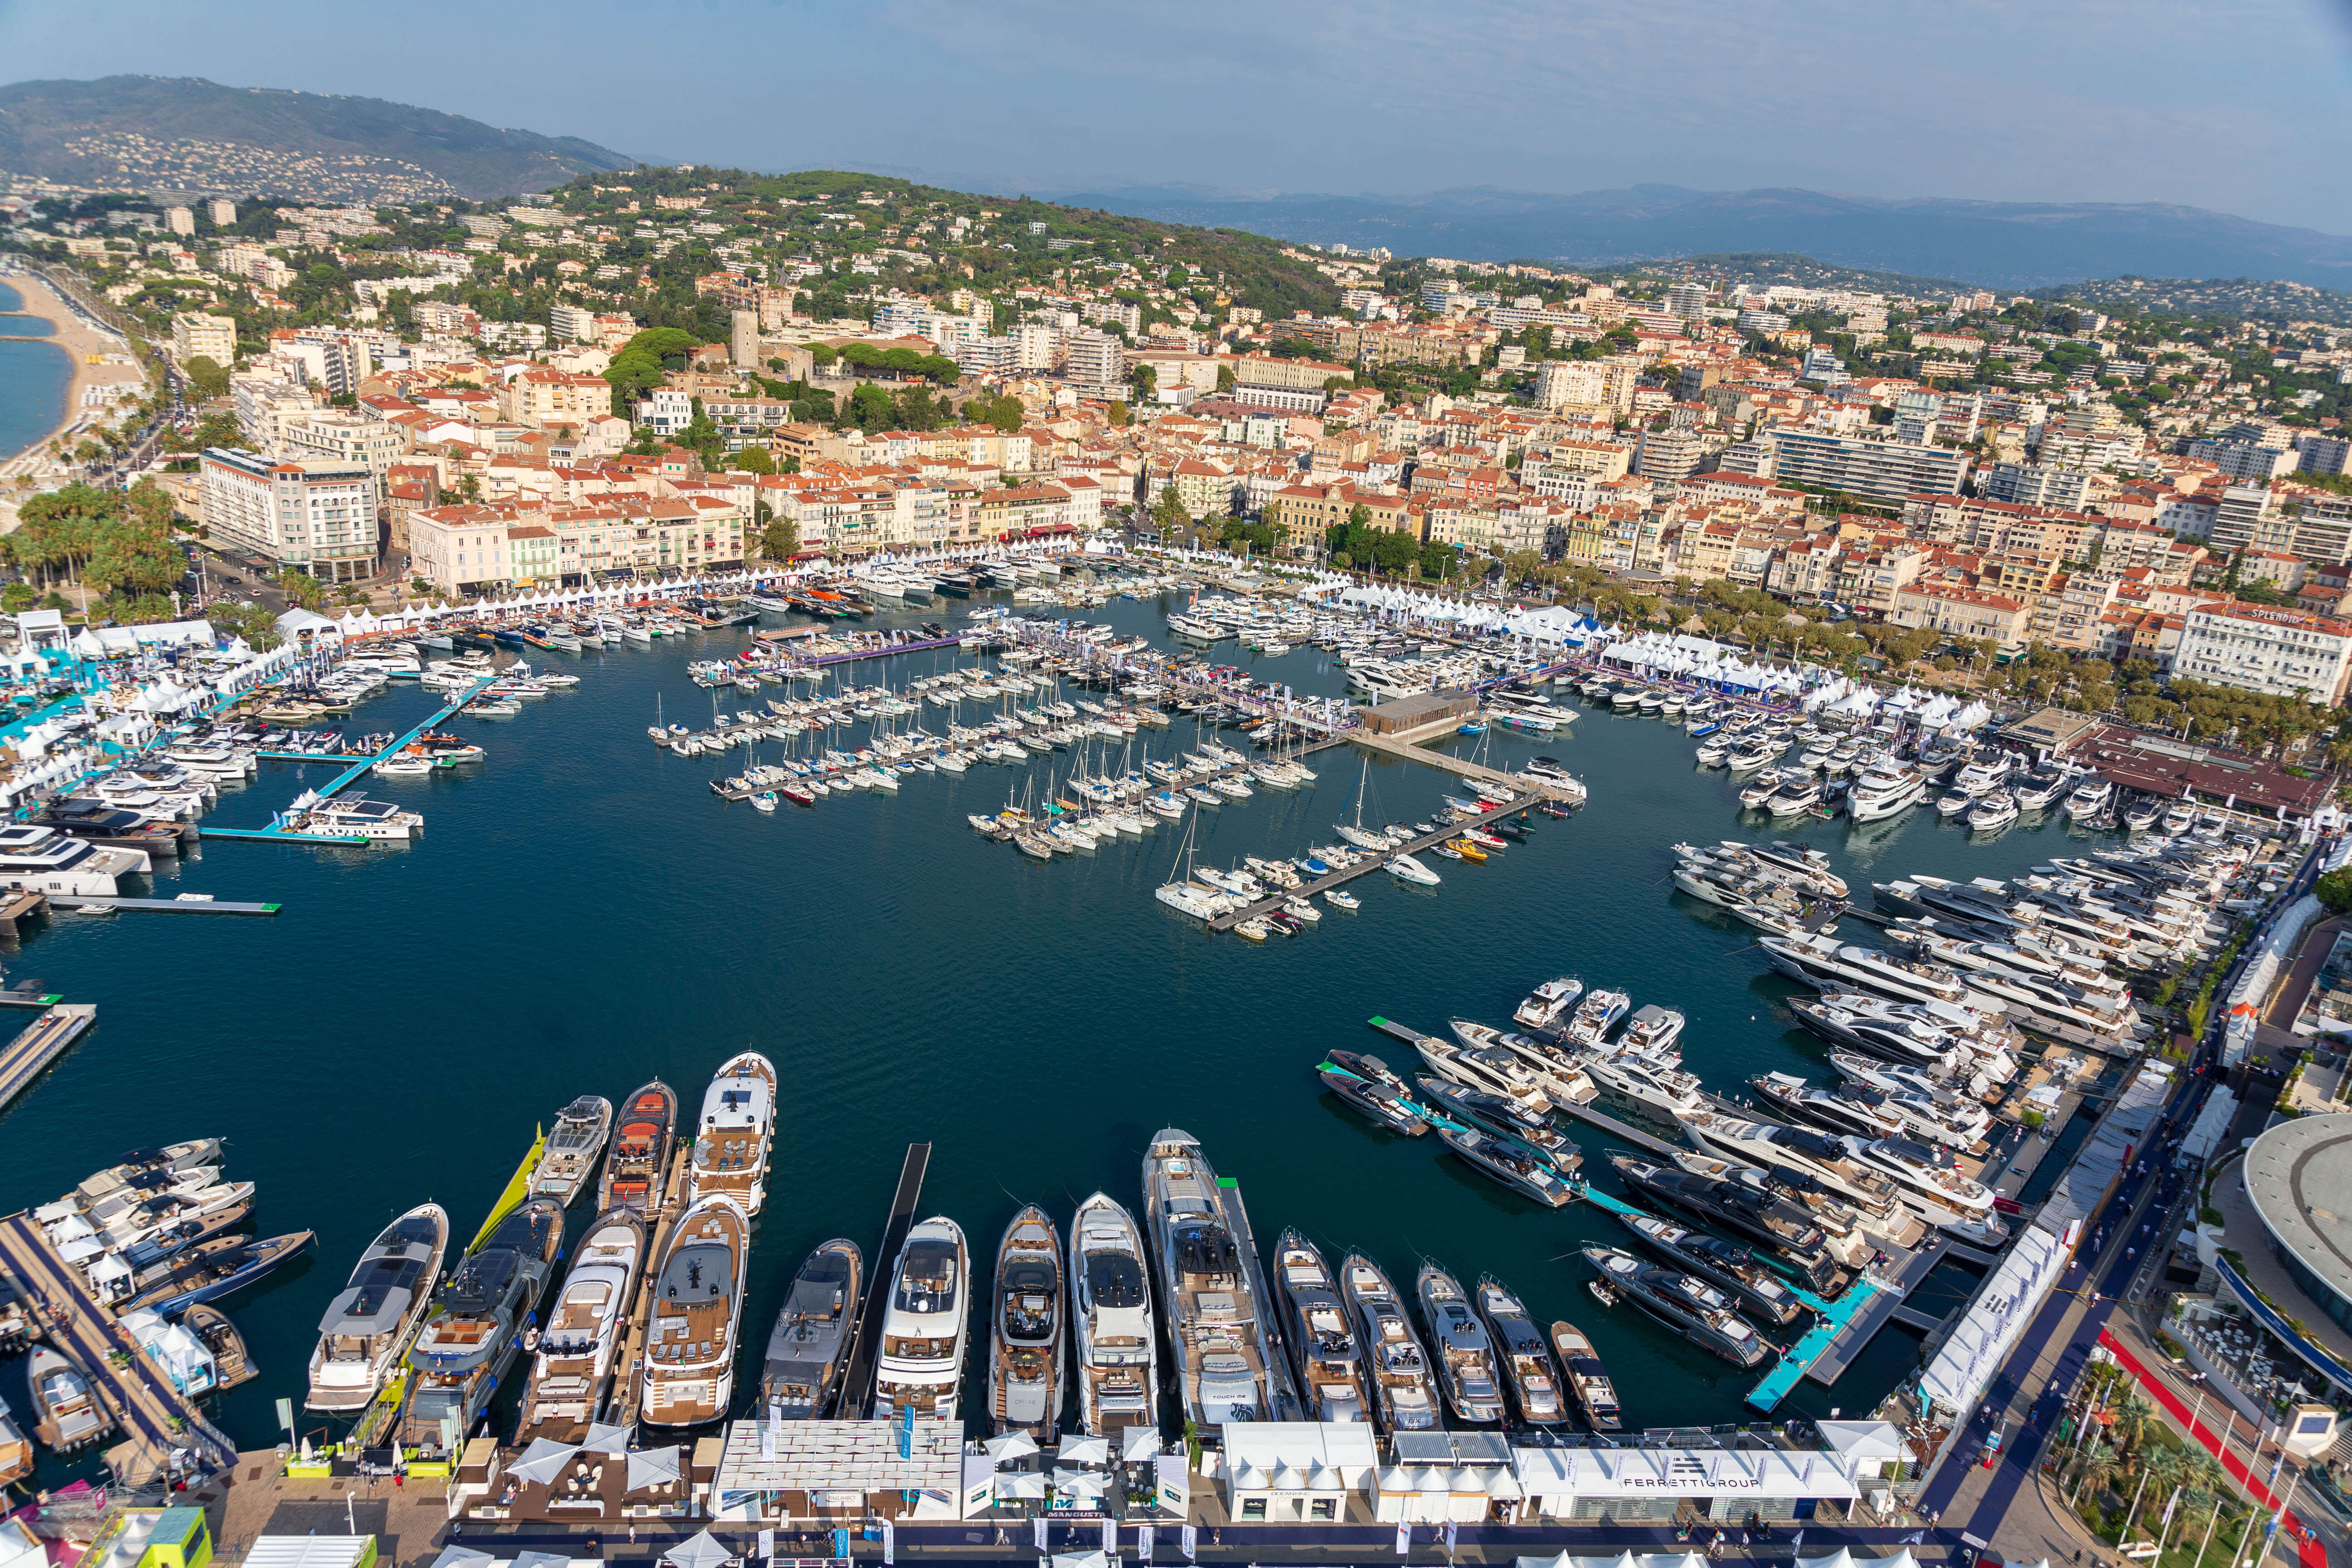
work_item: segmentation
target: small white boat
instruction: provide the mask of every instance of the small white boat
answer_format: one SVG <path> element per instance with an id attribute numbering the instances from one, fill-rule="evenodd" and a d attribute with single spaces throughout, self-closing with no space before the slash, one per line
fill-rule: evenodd
<path id="1" fill-rule="evenodd" d="M 1434 887 L 1441 882 L 1440 875 L 1409 854 L 1401 854 L 1390 858 L 1384 864 L 1384 869 L 1400 880 L 1422 886 Z"/>

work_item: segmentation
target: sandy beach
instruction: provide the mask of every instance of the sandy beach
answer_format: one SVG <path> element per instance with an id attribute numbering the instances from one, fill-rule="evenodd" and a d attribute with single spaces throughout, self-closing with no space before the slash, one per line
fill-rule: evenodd
<path id="1" fill-rule="evenodd" d="M 129 356 L 123 340 L 110 332 L 93 329 L 61 299 L 51 285 L 38 274 L 18 271 L 0 275 L 1 279 L 23 298 L 23 313 L 49 321 L 55 328 L 54 335 L 39 340 L 57 343 L 71 358 L 73 374 L 61 422 L 25 452 L 0 468 L 0 473 L 15 474 L 64 430 L 89 415 L 104 412 L 86 405 L 86 394 L 93 387 L 126 383 L 138 386 L 144 379 L 137 363 L 107 363 L 110 356 Z M 0 336 L 7 336 L 5 317 L 0 317 Z"/>

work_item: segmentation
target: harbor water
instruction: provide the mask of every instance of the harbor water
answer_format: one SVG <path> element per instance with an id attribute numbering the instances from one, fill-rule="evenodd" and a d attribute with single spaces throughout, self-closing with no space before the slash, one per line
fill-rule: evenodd
<path id="1" fill-rule="evenodd" d="M 364 778 L 356 789 L 424 812 L 426 836 L 405 847 L 341 850 L 222 841 L 154 879 L 154 892 L 282 902 L 275 920 L 52 916 L 5 967 L 100 1010 L 99 1027 L 0 1120 L 7 1208 L 46 1201 L 132 1146 L 219 1133 L 233 1178 L 258 1182 L 257 1231 L 317 1230 L 317 1251 L 228 1305 L 262 1373 L 220 1401 L 219 1422 L 246 1448 L 275 1441 L 274 1399 L 300 1397 L 317 1321 L 366 1242 L 393 1215 L 432 1197 L 468 1238 L 540 1127 L 577 1093 L 620 1097 L 656 1075 L 693 1110 L 718 1064 L 749 1045 L 779 1067 L 780 1132 L 750 1278 L 743 1391 L 794 1268 L 816 1241 L 845 1234 L 873 1253 L 907 1142 L 934 1143 L 921 1208 L 961 1222 L 982 1279 L 1013 1211 L 1035 1200 L 1066 1229 L 1074 1206 L 1097 1187 L 1134 1205 L 1144 1143 L 1162 1125 L 1188 1128 L 1244 1193 L 1262 1245 L 1296 1225 L 1331 1256 L 1361 1247 L 1406 1280 L 1422 1257 L 1508 1283 L 1543 1322 L 1566 1317 L 1591 1332 L 1638 1426 L 1742 1420 L 1754 1378 L 1587 1294 L 1580 1243 L 1627 1244 L 1621 1224 L 1591 1205 L 1540 1211 L 1422 1140 L 1377 1132 L 1320 1091 L 1311 1069 L 1329 1047 L 1374 1050 L 1408 1075 L 1421 1065 L 1365 1023 L 1375 1013 L 1441 1035 L 1454 1015 L 1501 1025 L 1534 984 L 1563 973 L 1685 1012 L 1685 1063 L 1720 1092 L 1765 1069 L 1827 1073 L 1824 1047 L 1795 1027 L 1748 930 L 1670 889 L 1671 842 L 1799 836 L 1824 847 L 1866 906 L 1869 881 L 1912 871 L 2008 877 L 2085 841 L 2054 816 L 1985 839 L 1923 811 L 1892 822 L 1778 834 L 1741 811 L 1725 773 L 1697 770 L 1680 726 L 1588 710 L 1561 735 L 1458 740 L 1505 766 L 1549 753 L 1586 780 L 1591 804 L 1481 864 L 1439 861 L 1440 889 L 1361 879 L 1362 909 L 1263 946 L 1206 932 L 1150 897 L 1176 860 L 1181 825 L 1037 864 L 966 825 L 1071 760 L 1056 752 L 1023 769 L 984 765 L 765 814 L 713 798 L 705 781 L 745 767 L 745 752 L 683 759 L 648 743 L 655 715 L 704 729 L 713 703 L 685 667 L 742 646 L 735 631 L 545 660 L 584 678 L 509 720 L 457 720 L 489 761 L 420 780 Z M 1319 783 L 1201 811 L 1195 849 L 1207 864 L 1299 853 L 1364 804 L 1366 822 L 1424 817 L 1460 785 L 1449 774 L 1342 748 L 1314 755 Z M 1832 1389 L 1801 1383 L 1783 1413 L 1865 1412 L 1918 1358 L 1917 1336 L 1891 1327 Z M 269 763 L 205 821 L 251 828 L 340 764 Z M 1311 646 L 1255 665 L 1257 677 L 1336 695 L 1343 673 Z M 896 684 L 973 658 L 948 649 L 841 666 L 852 684 Z M 351 731 L 406 729 L 439 700 L 400 686 L 341 721 Z M 1167 602 L 1118 600 L 1085 616 L 1164 641 Z M 1940 1316 L 1973 1282 L 1949 1263 L 1912 1304 Z M 1192 720 L 1136 738 L 1133 763 L 1191 744 Z M 1576 1126 L 1591 1172 L 1613 1187 L 1601 1135 Z"/>

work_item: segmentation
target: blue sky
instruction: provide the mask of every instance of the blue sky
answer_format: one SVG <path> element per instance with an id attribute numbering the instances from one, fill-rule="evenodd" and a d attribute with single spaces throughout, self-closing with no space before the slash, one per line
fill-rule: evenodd
<path id="1" fill-rule="evenodd" d="M 350 0 L 0 0 L 0 73 L 13 79 L 141 72 L 383 97 L 551 133 L 572 133 L 639 156 L 780 168 L 848 165 L 1005 193 L 1180 182 L 1227 189 L 1402 194 L 1469 184 L 1563 193 L 1649 182 L 1716 189 L 1790 184 L 1869 195 L 2178 203 L 2352 234 L 2352 167 L 2342 156 L 2352 46 L 2347 0 L 1986 0 L 1935 6 L 1812 1 L 1583 0 L 1530 6 L 1522 0 L 1219 0 L 1143 6 L 1101 0 L 1005 0 L 982 6 L 935 0 L 684 0 L 670 6 L 591 1 L 354 5 Z"/>

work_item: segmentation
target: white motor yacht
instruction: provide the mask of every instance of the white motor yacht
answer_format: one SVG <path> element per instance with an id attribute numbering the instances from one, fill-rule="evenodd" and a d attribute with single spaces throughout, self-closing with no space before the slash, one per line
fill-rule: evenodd
<path id="1" fill-rule="evenodd" d="M 1923 798 L 1927 785 L 1920 774 L 1904 764 L 1885 761 L 1871 767 L 1857 778 L 1847 796 L 1847 815 L 1856 823 L 1878 820 L 1895 816 L 1914 806 Z"/>
<path id="2" fill-rule="evenodd" d="M 964 1234 L 955 1221 L 934 1215 L 912 1226 L 897 1261 L 886 1313 L 871 1417 L 894 1419 L 909 1408 L 918 1417 L 956 1420 L 969 1333 L 970 1258 Z"/>
<path id="3" fill-rule="evenodd" d="M 561 1441 L 578 1435 L 601 1417 L 614 1374 L 614 1352 L 645 1258 L 647 1237 L 645 1217 L 624 1206 L 600 1216 L 589 1230 L 549 1314 L 522 1398 L 516 1436 L 520 1443 L 541 1435 Z"/>
<path id="4" fill-rule="evenodd" d="M 1896 1137 L 1868 1140 L 1848 1137 L 1842 1141 L 1856 1161 L 1892 1178 L 1899 1197 L 1929 1222 L 1969 1240 L 1996 1243 L 2006 1240 L 2010 1230 L 1995 1213 L 1992 1191 L 1960 1173 L 1950 1152 L 1912 1139 Z"/>
<path id="5" fill-rule="evenodd" d="M 449 1217 L 438 1205 L 427 1203 L 407 1212 L 383 1231 L 368 1247 L 343 1289 L 331 1301 L 320 1325 L 320 1341 L 310 1359 L 305 1408 L 323 1412 L 357 1412 L 373 1403 L 429 1310 L 448 1239 Z"/>
<path id="6" fill-rule="evenodd" d="M 120 892 L 118 878 L 150 872 L 152 863 L 146 850 L 100 846 L 45 826 L 20 824 L 0 827 L 0 887 L 58 895 L 114 896 Z"/>
<path id="7" fill-rule="evenodd" d="M 1157 1338 L 1142 1236 L 1129 1210 L 1099 1191 L 1077 1206 L 1068 1242 L 1068 1272 L 1075 1300 L 1073 1318 L 1077 1420 L 1087 1436 L 1108 1437 L 1129 1426 L 1157 1427 Z"/>

